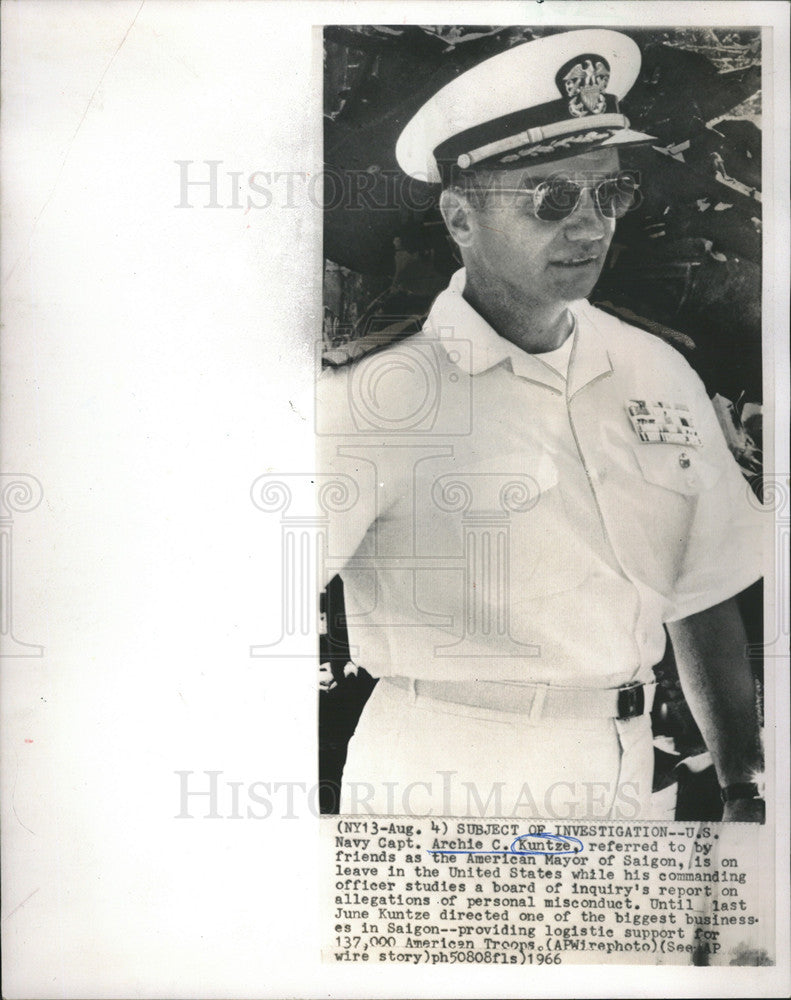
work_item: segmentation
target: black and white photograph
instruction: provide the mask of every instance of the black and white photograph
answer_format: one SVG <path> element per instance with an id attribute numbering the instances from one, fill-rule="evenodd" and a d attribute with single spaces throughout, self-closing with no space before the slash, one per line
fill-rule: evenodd
<path id="1" fill-rule="evenodd" d="M 545 0 L 0 0 L 0 818 L 2 995 L 10 1000 L 257 1000 L 287 998 L 787 997 L 791 991 L 789 739 L 789 307 L 791 227 L 789 6 L 783 2 L 637 3 Z"/>
<path id="2" fill-rule="evenodd" d="M 320 758 L 327 810 L 389 814 L 440 805 L 449 814 L 763 821 L 762 589 L 764 572 L 761 309 L 762 218 L 761 31 L 731 28 L 613 29 L 440 26 L 328 26 L 324 31 L 325 255 L 323 373 L 317 384 L 318 469 L 350 493 L 330 519 L 320 722 Z"/>

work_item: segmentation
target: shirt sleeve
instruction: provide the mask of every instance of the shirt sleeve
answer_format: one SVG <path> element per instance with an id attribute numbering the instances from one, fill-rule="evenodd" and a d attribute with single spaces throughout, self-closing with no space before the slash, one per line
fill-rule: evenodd
<path id="1" fill-rule="evenodd" d="M 699 377 L 689 369 L 689 376 L 693 381 L 695 405 L 701 444 L 697 458 L 706 470 L 701 491 L 691 499 L 695 509 L 681 570 L 675 582 L 673 611 L 665 620 L 676 621 L 705 610 L 736 595 L 764 575 L 767 516 L 727 445 L 712 404 Z"/>

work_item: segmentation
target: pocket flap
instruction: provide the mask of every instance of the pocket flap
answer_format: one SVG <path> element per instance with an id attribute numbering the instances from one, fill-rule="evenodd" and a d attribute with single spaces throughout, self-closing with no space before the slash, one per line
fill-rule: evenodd
<path id="1" fill-rule="evenodd" d="M 711 489 L 717 482 L 722 474 L 722 468 L 706 460 L 695 448 L 666 444 L 656 444 L 646 443 L 633 446 L 633 450 L 642 474 L 647 481 L 672 491 L 689 495 L 694 495 Z"/>

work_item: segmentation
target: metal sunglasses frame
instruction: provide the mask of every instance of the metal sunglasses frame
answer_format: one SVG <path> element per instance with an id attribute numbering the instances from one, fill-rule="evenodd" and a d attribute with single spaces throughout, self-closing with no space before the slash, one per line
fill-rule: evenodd
<path id="1" fill-rule="evenodd" d="M 534 188 L 523 187 L 494 189 L 494 193 L 532 195 L 533 213 L 538 221 L 551 222 L 560 222 L 571 216 L 579 206 L 584 190 L 593 191 L 593 200 L 598 210 L 605 218 L 616 219 L 623 217 L 635 204 L 635 197 L 640 188 L 639 179 L 633 171 L 619 171 L 618 173 L 602 178 L 595 182 L 581 184 L 564 174 L 555 175 L 541 182 Z M 629 179 L 632 186 L 629 193 L 631 200 L 620 213 L 614 213 L 603 206 L 599 194 L 600 190 L 606 185 L 616 185 L 616 192 L 618 182 Z M 558 206 L 557 201 L 550 217 L 542 217 L 539 213 L 541 205 L 545 203 L 545 197 L 539 200 L 539 196 L 548 194 L 554 185 L 564 184 L 563 205 Z M 577 189 L 573 204 L 565 205 L 569 194 L 573 193 L 573 188 Z"/>

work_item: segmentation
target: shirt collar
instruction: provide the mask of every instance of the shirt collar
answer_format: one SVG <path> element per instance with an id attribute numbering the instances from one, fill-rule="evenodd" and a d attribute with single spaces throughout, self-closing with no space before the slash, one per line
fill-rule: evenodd
<path id="1" fill-rule="evenodd" d="M 582 388 L 601 377 L 611 374 L 614 369 L 608 347 L 607 338 L 600 321 L 603 314 L 585 300 L 574 302 L 572 307 L 578 331 L 570 359 L 567 393 L 569 400 Z"/>
<path id="2" fill-rule="evenodd" d="M 448 287 L 436 298 L 426 322 L 430 334 L 442 343 L 450 355 L 456 340 L 458 348 L 453 354 L 454 363 L 468 375 L 475 376 L 502 364 L 506 364 L 515 375 L 540 383 L 559 392 L 565 392 L 567 383 L 569 397 L 592 380 L 611 371 L 612 366 L 604 338 L 590 316 L 591 307 L 584 299 L 569 306 L 575 320 L 576 334 L 569 367 L 567 382 L 538 356 L 528 353 L 497 333 L 463 296 L 467 271 L 463 268 L 454 273 Z"/>

